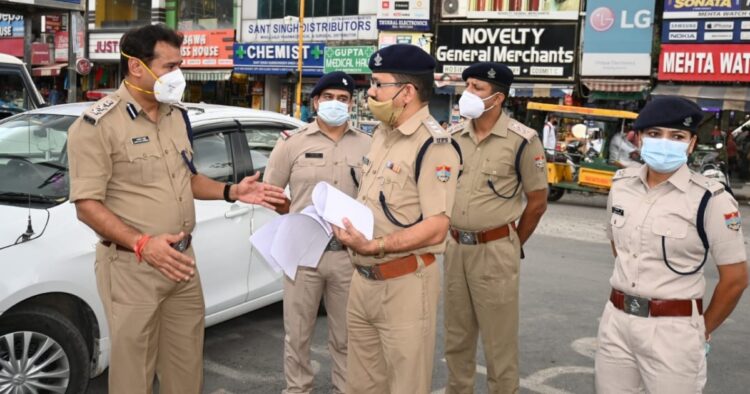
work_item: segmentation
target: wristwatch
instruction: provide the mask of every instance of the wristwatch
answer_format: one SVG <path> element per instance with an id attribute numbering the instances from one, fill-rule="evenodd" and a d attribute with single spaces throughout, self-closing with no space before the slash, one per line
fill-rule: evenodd
<path id="1" fill-rule="evenodd" d="M 232 185 L 232 183 L 226 183 L 224 187 L 223 194 L 224 200 L 229 203 L 233 203 L 237 201 L 235 200 L 230 199 L 229 195 L 230 193 L 230 189 Z"/>

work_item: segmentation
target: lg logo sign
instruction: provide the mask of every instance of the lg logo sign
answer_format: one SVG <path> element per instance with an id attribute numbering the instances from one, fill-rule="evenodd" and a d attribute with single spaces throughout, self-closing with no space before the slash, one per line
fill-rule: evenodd
<path id="1" fill-rule="evenodd" d="M 600 7 L 592 11 L 589 22 L 590 26 L 597 32 L 605 32 L 612 28 L 616 22 L 616 18 L 614 12 L 609 7 Z M 652 23 L 652 15 L 650 10 L 638 10 L 631 18 L 629 15 L 627 10 L 621 10 L 620 27 L 622 29 L 638 29 L 649 28 Z"/>

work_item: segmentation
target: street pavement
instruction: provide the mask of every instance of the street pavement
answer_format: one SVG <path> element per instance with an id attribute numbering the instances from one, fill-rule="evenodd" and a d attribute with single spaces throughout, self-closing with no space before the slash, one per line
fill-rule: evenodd
<path id="1" fill-rule="evenodd" d="M 550 205 L 537 231 L 525 248 L 526 258 L 522 263 L 521 294 L 520 353 L 521 392 L 546 394 L 593 393 L 593 355 L 595 351 L 598 320 L 609 294 L 608 280 L 612 270 L 612 253 L 604 232 L 606 197 L 567 193 L 560 201 Z M 239 317 L 206 330 L 205 373 L 204 393 L 217 394 L 244 393 L 279 393 L 285 388 L 282 365 L 283 333 L 282 307 L 279 303 Z M 712 347 L 709 357 L 707 393 L 746 393 L 750 384 L 750 355 L 748 351 L 748 328 L 750 324 L 750 294 L 746 294 L 731 317 L 713 336 Z M 314 393 L 330 393 L 330 362 L 326 345 L 326 317 L 321 313 L 316 327 L 311 356 L 316 373 Z M 444 393 L 447 370 L 443 357 L 442 305 L 441 305 L 433 382 L 433 394 Z M 484 357 L 479 347 L 475 393 L 487 393 Z M 89 393 L 106 393 L 106 373 L 92 381 Z M 717 271 L 713 265 L 707 264 L 708 299 L 717 280 Z M 741 208 L 744 228 L 749 229 L 750 207 L 745 203 Z M 746 245 L 750 231 L 746 231 Z"/>

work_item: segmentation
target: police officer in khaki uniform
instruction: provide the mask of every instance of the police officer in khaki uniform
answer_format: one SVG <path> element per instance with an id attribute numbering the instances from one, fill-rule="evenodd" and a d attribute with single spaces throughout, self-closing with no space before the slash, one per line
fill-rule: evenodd
<path id="1" fill-rule="evenodd" d="M 358 199 L 372 210 L 374 217 L 374 240 L 368 240 L 346 220 L 344 229 L 335 228 L 336 236 L 351 250 L 356 271 L 352 279 L 348 308 L 349 350 L 348 357 L 347 392 L 351 394 L 363 393 L 422 394 L 430 392 L 436 329 L 436 315 L 440 286 L 439 271 L 434 256 L 443 252 L 454 198 L 455 186 L 460 164 L 459 154 L 450 142 L 450 136 L 429 113 L 428 104 L 434 81 L 435 60 L 417 46 L 398 44 L 380 49 L 371 56 L 369 66 L 373 73 L 368 102 L 369 109 L 381 123 L 374 132 L 371 150 L 364 159 L 362 179 Z"/>
<path id="2" fill-rule="evenodd" d="M 681 393 L 701 393 L 706 383 L 707 342 L 711 335 L 732 312 L 748 283 L 746 254 L 737 202 L 723 185 L 693 172 L 685 164 L 697 141 L 696 130 L 703 116 L 700 107 L 684 98 L 665 97 L 655 99 L 646 105 L 635 121 L 634 128 L 639 131 L 639 142 L 645 165 L 621 170 L 615 175 L 607 206 L 611 216 L 607 228 L 615 256 L 614 272 L 610 280 L 612 290 L 600 321 L 595 366 L 596 390 L 600 393 Z M 710 302 L 704 310 L 705 279 L 702 270 L 709 254 L 717 265 L 719 279 Z"/>
<path id="3" fill-rule="evenodd" d="M 490 393 L 517 393 L 519 385 L 518 364 L 518 301 L 521 249 L 525 241 L 531 236 L 546 208 L 547 183 L 544 151 L 537 132 L 510 118 L 501 109 L 513 80 L 513 74 L 507 66 L 497 63 L 476 63 L 462 73 L 467 86 L 459 102 L 460 113 L 468 119 L 450 130 L 460 146 L 464 161 L 463 172 L 458 182 L 445 263 L 445 351 L 449 374 L 446 393 L 473 393 L 477 339 L 481 333 L 487 367 L 487 379 Z M 524 194 L 527 202 L 523 205 Z"/>
<path id="4" fill-rule="evenodd" d="M 350 126 L 349 119 L 355 84 L 350 76 L 342 72 L 332 72 L 322 77 L 311 92 L 312 105 L 317 114 L 316 120 L 302 128 L 284 133 L 271 154 L 264 178 L 265 182 L 282 187 L 289 185 L 291 194 L 291 212 L 298 212 L 311 204 L 313 189 L 318 182 L 324 181 L 355 198 L 361 176 L 361 164 L 370 147 L 371 137 Z M 346 324 L 346 307 L 353 268 L 348 253 L 336 238 L 332 238 L 317 267 L 313 268 L 300 267 L 294 281 L 285 276 L 284 287 L 284 325 L 285 331 L 284 366 L 287 385 L 284 393 L 310 393 L 313 385 L 313 373 L 309 355 L 313 331 L 322 295 L 324 300 L 328 318 L 328 346 L 333 360 L 332 367 L 333 392 L 345 393 L 346 383 L 347 333 Z"/>
<path id="5" fill-rule="evenodd" d="M 178 103 L 185 85 L 179 66 L 182 61 L 180 54 L 181 36 L 162 25 L 150 25 L 128 31 L 121 40 L 122 57 L 121 65 L 126 74 L 125 80 L 116 92 L 93 105 L 70 127 L 68 148 L 71 176 L 70 200 L 76 204 L 77 216 L 103 239 L 96 247 L 96 273 L 98 290 L 108 318 L 111 347 L 109 382 L 109 393 L 151 393 L 155 372 L 159 377 L 161 393 L 200 393 L 203 377 L 204 299 L 195 265 L 190 233 L 195 225 L 194 198 L 239 200 L 270 206 L 283 201 L 283 189 L 255 182 L 258 174 L 232 186 L 216 182 L 202 175 L 193 173 L 191 142 L 188 137 L 187 116 Z"/>

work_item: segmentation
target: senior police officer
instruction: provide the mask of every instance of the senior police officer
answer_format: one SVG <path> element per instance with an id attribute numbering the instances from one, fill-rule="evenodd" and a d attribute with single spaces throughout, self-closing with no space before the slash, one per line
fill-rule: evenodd
<path id="1" fill-rule="evenodd" d="M 349 351 L 348 358 L 347 393 L 367 393 L 422 394 L 430 391 L 435 340 L 437 306 L 440 289 L 439 271 L 435 263 L 435 254 L 443 253 L 460 162 L 459 155 L 451 144 L 449 135 L 429 113 L 428 104 L 434 81 L 435 60 L 417 46 L 397 44 L 379 50 L 370 57 L 369 67 L 373 71 L 368 103 L 369 109 L 381 123 L 374 131 L 372 148 L 364 159 L 362 180 L 358 199 L 372 210 L 375 220 L 373 240 L 368 240 L 346 220 L 344 229 L 335 229 L 337 237 L 351 249 L 357 273 L 353 274 L 348 307 Z"/>
<path id="2" fill-rule="evenodd" d="M 235 200 L 266 205 L 283 202 L 283 189 L 255 182 L 259 174 L 244 179 L 237 185 L 225 185 L 193 172 L 191 142 L 188 136 L 189 122 L 178 103 L 185 85 L 180 69 L 182 36 L 162 25 L 150 25 L 125 32 L 121 40 L 121 67 L 127 76 L 116 92 L 91 106 L 70 128 L 68 149 L 71 173 L 71 201 L 75 203 L 78 217 L 103 239 L 97 246 L 95 267 L 98 289 L 108 320 L 111 345 L 109 393 L 151 393 L 155 372 L 163 393 L 200 393 L 202 384 L 204 317 L 204 302 L 198 273 L 195 266 L 190 234 L 195 224 L 194 198 Z"/>
<path id="3" fill-rule="evenodd" d="M 473 393 L 477 339 L 481 333 L 487 367 L 489 393 L 510 393 L 518 391 L 518 312 L 519 269 L 522 245 L 531 236 L 546 208 L 547 179 L 544 150 L 536 131 L 510 118 L 501 110 L 513 80 L 512 71 L 502 63 L 475 63 L 461 74 L 467 86 L 459 102 L 460 114 L 469 119 L 450 130 L 460 146 L 464 161 L 463 172 L 458 182 L 445 263 L 445 351 L 449 374 L 446 393 Z M 524 194 L 527 202 L 524 209 L 522 201 Z"/>
<path id="4" fill-rule="evenodd" d="M 316 120 L 306 126 L 290 132 L 284 132 L 271 154 L 264 178 L 265 182 L 282 187 L 289 185 L 291 194 L 291 212 L 298 212 L 312 203 L 312 190 L 318 182 L 324 181 L 355 198 L 361 177 L 361 161 L 369 150 L 371 137 L 350 125 L 349 119 L 355 83 L 350 76 L 342 72 L 332 72 L 322 77 L 311 92 L 312 106 L 317 114 Z M 308 393 L 312 391 L 313 375 L 310 354 L 311 339 L 322 295 L 324 299 L 328 318 L 328 347 L 332 357 L 332 380 L 334 393 L 345 393 L 346 385 L 347 331 L 346 324 L 346 308 L 353 268 L 348 254 L 337 238 L 332 238 L 317 267 L 313 268 L 300 267 L 294 280 L 284 277 L 284 326 L 285 330 L 284 365 L 286 380 L 286 393 Z"/>
<path id="5" fill-rule="evenodd" d="M 703 116 L 700 107 L 683 97 L 656 98 L 644 107 L 633 126 L 638 132 L 644 166 L 619 170 L 615 175 L 607 206 L 611 216 L 607 228 L 615 257 L 614 271 L 610 281 L 612 290 L 600 321 L 598 336 L 599 347 L 595 359 L 596 388 L 599 393 L 676 393 L 701 393 L 706 383 L 707 340 L 733 310 L 748 282 L 746 255 L 737 202 L 722 184 L 690 171 L 685 161 L 697 142 L 696 130 Z M 719 278 L 710 303 L 704 310 L 705 283 L 703 269 L 709 254 L 717 265 Z"/>

